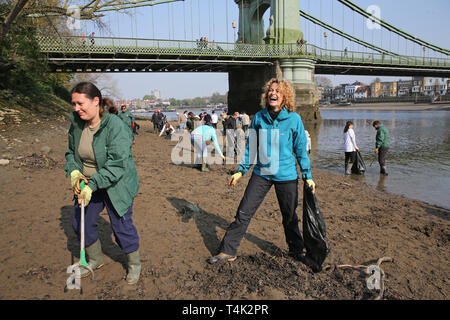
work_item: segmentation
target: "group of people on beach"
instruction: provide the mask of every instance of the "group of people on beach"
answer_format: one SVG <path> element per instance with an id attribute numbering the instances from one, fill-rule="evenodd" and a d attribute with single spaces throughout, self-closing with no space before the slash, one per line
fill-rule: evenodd
<path id="1" fill-rule="evenodd" d="M 102 267 L 104 262 L 97 226 L 97 219 L 102 210 L 106 207 L 116 241 L 127 257 L 128 270 L 126 280 L 128 284 L 134 284 L 139 280 L 141 269 L 138 232 L 132 221 L 133 203 L 138 193 L 139 181 L 131 148 L 134 140 L 132 129 L 133 118 L 126 115 L 126 105 L 118 116 L 111 107 L 111 102 L 104 98 L 98 88 L 90 82 L 81 82 L 71 90 L 73 112 L 70 116 L 71 124 L 68 134 L 68 148 L 65 155 L 66 159 L 65 170 L 70 179 L 75 200 L 72 221 L 73 228 L 80 239 L 80 204 L 84 202 L 86 218 L 85 223 L 86 250 L 92 270 Z M 236 260 L 238 248 L 253 216 L 273 185 L 279 202 L 285 236 L 289 255 L 302 259 L 309 256 L 299 229 L 297 212 L 299 177 L 314 194 L 316 185 L 312 178 L 308 148 L 308 137 L 301 118 L 295 110 L 295 92 L 291 82 L 273 77 L 264 87 L 261 97 L 261 109 L 251 119 L 245 112 L 241 115 L 236 112 L 229 116 L 222 113 L 220 117 L 226 134 L 236 128 L 236 122 L 240 117 L 242 127 L 246 134 L 245 150 L 235 173 L 228 179 L 228 185 L 233 186 L 254 167 L 243 196 L 238 206 L 234 220 L 228 227 L 216 254 L 207 260 L 211 263 Z M 216 131 L 219 118 L 215 113 L 196 116 L 191 112 L 186 111 L 178 117 L 179 129 L 189 131 L 192 145 L 200 159 L 201 171 L 207 171 L 205 160 L 207 156 L 206 142 L 211 141 L 221 158 L 225 159 L 217 140 Z M 373 122 L 378 131 L 376 151 L 382 161 L 385 157 L 389 144 L 387 132 L 379 122 Z M 349 141 L 349 147 L 346 151 L 346 165 L 352 161 L 352 152 L 359 150 L 356 143 L 352 122 L 344 130 L 345 142 Z M 176 128 L 166 122 L 159 131 L 161 136 L 166 128 L 172 135 Z M 81 276 L 87 276 L 90 271 L 82 269 Z M 297 163 L 300 168 L 300 178 L 297 169 Z M 252 150 L 257 144 L 257 151 Z"/>

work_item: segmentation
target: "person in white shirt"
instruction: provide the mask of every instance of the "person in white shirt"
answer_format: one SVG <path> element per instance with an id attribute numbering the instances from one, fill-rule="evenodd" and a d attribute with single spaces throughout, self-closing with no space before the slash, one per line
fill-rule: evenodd
<path id="1" fill-rule="evenodd" d="M 355 134 L 353 128 L 353 122 L 349 121 L 348 120 L 344 129 L 344 136 L 343 134 L 344 141 L 345 163 L 345 174 L 351 174 L 351 169 L 354 162 L 356 158 L 356 151 L 360 152 L 358 151 L 361 150 L 357 147 Z"/>
<path id="2" fill-rule="evenodd" d="M 218 115 L 214 112 L 216 111 L 212 111 L 211 120 L 212 128 L 213 126 L 216 130 L 217 129 L 218 117 Z"/>
<path id="3" fill-rule="evenodd" d="M 166 123 L 163 127 L 161 131 L 159 136 L 163 136 L 162 135 L 165 131 L 166 135 L 165 139 L 171 139 L 171 136 L 175 131 L 174 127 L 169 123 Z"/>
<path id="4" fill-rule="evenodd" d="M 311 151 L 311 138 L 309 133 L 306 129 L 305 132 L 307 139 L 307 152 L 310 153 Z"/>
<path id="5" fill-rule="evenodd" d="M 241 122 L 243 131 L 247 134 L 247 131 L 250 125 L 250 119 L 248 115 L 247 115 L 245 111 L 244 111 L 241 116 Z"/>

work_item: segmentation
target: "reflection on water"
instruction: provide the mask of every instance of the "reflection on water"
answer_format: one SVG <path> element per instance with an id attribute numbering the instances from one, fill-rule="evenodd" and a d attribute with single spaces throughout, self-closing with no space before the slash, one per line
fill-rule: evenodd
<path id="1" fill-rule="evenodd" d="M 312 130 L 311 135 L 312 141 L 311 162 L 315 168 L 326 169 L 339 174 L 344 174 L 343 130 L 346 121 L 351 120 L 354 124 L 357 144 L 361 150 L 361 154 L 366 164 L 366 175 L 357 177 L 380 190 L 400 194 L 444 207 L 450 209 L 450 200 L 448 196 L 450 188 L 450 128 L 450 111 L 437 110 L 417 111 L 383 111 L 361 110 L 321 110 L 323 121 L 316 131 Z M 389 129 L 391 144 L 386 163 L 389 176 L 379 176 L 379 166 L 374 153 L 376 131 L 372 126 L 373 120 L 379 120 Z"/>

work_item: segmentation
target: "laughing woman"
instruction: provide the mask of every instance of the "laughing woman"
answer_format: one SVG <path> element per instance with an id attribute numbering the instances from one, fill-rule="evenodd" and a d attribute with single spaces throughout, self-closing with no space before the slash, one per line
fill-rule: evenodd
<path id="1" fill-rule="evenodd" d="M 73 192 L 78 198 L 74 205 L 74 211 L 72 219 L 73 227 L 79 238 L 80 234 L 81 199 L 85 201 L 85 237 L 86 249 L 89 259 L 89 266 L 93 269 L 99 269 L 104 263 L 97 227 L 97 219 L 102 210 L 106 207 L 116 241 L 128 258 L 128 272 L 126 280 L 130 285 L 137 282 L 140 276 L 141 266 L 139 255 L 139 239 L 137 231 L 132 221 L 132 211 L 133 200 L 137 195 L 139 183 L 132 153 L 132 132 L 118 116 L 104 111 L 104 103 L 100 90 L 90 82 L 83 82 L 76 85 L 71 92 L 74 112 L 70 115 L 71 125 L 68 134 L 68 149 L 66 153 L 66 163 L 64 168 L 67 176 L 70 175 Z M 88 184 L 80 191 L 80 180 L 84 180 Z M 87 276 L 90 272 L 82 268 L 82 276 Z"/>
<path id="2" fill-rule="evenodd" d="M 274 185 L 282 216 L 284 231 L 289 253 L 293 255 L 302 255 L 304 244 L 299 229 L 296 211 L 298 203 L 298 183 L 297 162 L 300 166 L 302 177 L 314 191 L 315 185 L 312 179 L 310 167 L 310 161 L 307 154 L 307 139 L 301 117 L 294 110 L 295 94 L 291 83 L 285 80 L 271 79 L 266 85 L 261 101 L 263 109 L 256 113 L 251 123 L 244 156 L 237 171 L 229 180 L 229 185 L 234 186 L 237 182 L 251 167 L 256 156 L 256 164 L 236 214 L 235 219 L 229 226 L 219 248 L 219 254 L 210 258 L 208 262 L 213 263 L 221 261 L 234 261 L 240 242 L 245 234 L 251 219 L 264 199 L 270 188 Z M 252 150 L 256 144 L 259 150 Z"/>

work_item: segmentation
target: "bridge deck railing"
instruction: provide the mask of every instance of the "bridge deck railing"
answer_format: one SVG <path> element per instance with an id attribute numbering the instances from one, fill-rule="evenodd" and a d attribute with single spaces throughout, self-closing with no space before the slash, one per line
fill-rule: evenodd
<path id="1" fill-rule="evenodd" d="M 285 58 L 300 56 L 306 56 L 324 62 L 360 63 L 369 64 L 394 65 L 441 67 L 450 67 L 450 59 L 412 56 L 396 56 L 379 53 L 370 53 L 350 51 L 328 50 L 309 44 L 300 45 L 296 43 L 282 44 L 252 44 L 236 43 L 172 40 L 99 37 L 64 36 L 59 37 L 39 35 L 38 40 L 42 52 L 46 53 L 81 54 L 101 54 L 166 55 L 242 58 L 250 59 Z"/>

